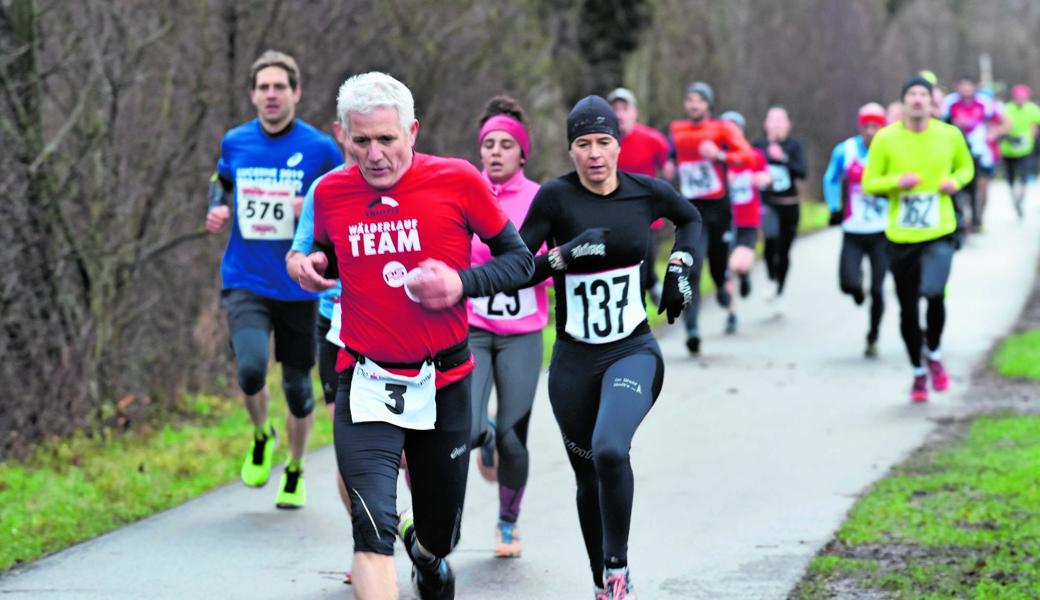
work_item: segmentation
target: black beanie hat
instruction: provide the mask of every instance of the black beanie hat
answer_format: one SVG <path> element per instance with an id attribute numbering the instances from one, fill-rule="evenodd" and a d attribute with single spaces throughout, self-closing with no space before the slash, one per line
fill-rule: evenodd
<path id="1" fill-rule="evenodd" d="M 903 84 L 901 92 L 900 99 L 904 98 L 907 92 L 911 87 L 918 86 L 922 86 L 926 88 L 931 96 L 934 86 L 929 80 L 920 75 L 915 75 L 909 79 Z"/>
<path id="2" fill-rule="evenodd" d="M 620 133 L 619 124 L 615 112 L 607 101 L 600 96 L 590 95 L 577 102 L 569 113 L 567 120 L 567 128 L 568 146 L 577 138 L 587 134 L 600 133 L 608 134 L 620 141 Z"/>

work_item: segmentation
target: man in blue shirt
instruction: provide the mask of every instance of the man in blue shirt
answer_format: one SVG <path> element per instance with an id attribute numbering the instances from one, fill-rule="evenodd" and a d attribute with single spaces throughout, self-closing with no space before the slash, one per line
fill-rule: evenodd
<path id="1" fill-rule="evenodd" d="M 216 177 L 211 186 L 207 230 L 217 234 L 230 223 L 230 235 L 221 266 L 223 303 L 228 312 L 231 343 L 237 362 L 237 375 L 254 428 L 253 441 L 241 468 L 242 482 L 257 487 L 267 484 L 277 437 L 267 417 L 269 396 L 266 388 L 269 336 L 274 333 L 275 357 L 282 365 L 282 384 L 289 407 L 287 423 L 291 457 L 281 478 L 276 504 L 280 508 L 300 508 L 306 501 L 302 462 L 313 419 L 314 398 L 309 372 L 315 361 L 315 294 L 304 291 L 286 272 L 284 260 L 290 248 L 303 201 L 302 195 L 313 180 L 342 162 L 342 153 L 330 137 L 294 116 L 301 93 L 298 67 L 292 56 L 268 50 L 251 65 L 251 99 L 258 117 L 229 131 L 223 138 Z"/>

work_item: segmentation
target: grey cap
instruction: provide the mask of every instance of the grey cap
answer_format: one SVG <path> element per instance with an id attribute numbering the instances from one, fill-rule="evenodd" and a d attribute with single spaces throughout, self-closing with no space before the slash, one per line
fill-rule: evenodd
<path id="1" fill-rule="evenodd" d="M 714 94 L 711 86 L 707 83 L 700 81 L 698 81 L 691 84 L 687 89 L 687 95 L 695 93 L 699 94 L 707 101 L 709 105 L 714 105 Z"/>
<path id="2" fill-rule="evenodd" d="M 739 112 L 733 111 L 727 111 L 720 115 L 718 119 L 731 122 L 735 124 L 743 131 L 746 126 L 746 120 Z"/>
<path id="3" fill-rule="evenodd" d="M 620 100 L 625 102 L 631 106 L 637 106 L 637 102 L 634 94 L 626 88 L 618 87 L 609 93 L 606 98 L 608 102 L 612 104 L 615 100 Z"/>

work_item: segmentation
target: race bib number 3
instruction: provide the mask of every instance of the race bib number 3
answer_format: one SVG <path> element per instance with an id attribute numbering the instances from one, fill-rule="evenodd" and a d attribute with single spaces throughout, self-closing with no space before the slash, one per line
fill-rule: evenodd
<path id="1" fill-rule="evenodd" d="M 250 240 L 291 240 L 294 234 L 295 220 L 292 204 L 292 200 L 295 194 L 294 187 L 289 183 L 249 183 L 238 188 L 237 201 L 237 221 L 242 238 Z"/>
<path id="2" fill-rule="evenodd" d="M 436 416 L 436 372 L 432 363 L 425 363 L 416 376 L 397 375 L 384 369 L 371 360 L 355 363 L 350 390 L 350 410 L 353 423 L 373 422 L 386 422 L 403 428 L 417 430 L 429 430 L 435 428 Z"/>
<path id="3" fill-rule="evenodd" d="M 536 296 L 533 288 L 525 288 L 509 293 L 499 293 L 491 297 L 476 297 L 471 299 L 472 306 L 474 313 L 488 320 L 509 320 L 525 318 L 537 312 Z"/>
<path id="4" fill-rule="evenodd" d="M 722 184 L 711 161 L 703 160 L 701 161 L 681 162 L 678 167 L 680 190 L 683 196 L 689 199 L 695 199 L 717 194 L 722 191 Z"/>
<path id="5" fill-rule="evenodd" d="M 940 219 L 939 210 L 939 193 L 911 193 L 900 196 L 897 218 L 897 224 L 901 227 L 913 229 L 929 229 L 938 227 Z"/>
<path id="6" fill-rule="evenodd" d="M 566 332 L 575 339 L 592 344 L 604 344 L 625 338 L 641 323 L 646 319 L 646 312 L 640 297 L 640 264 L 628 267 L 591 274 L 566 274 L 565 280 L 567 315 Z"/>

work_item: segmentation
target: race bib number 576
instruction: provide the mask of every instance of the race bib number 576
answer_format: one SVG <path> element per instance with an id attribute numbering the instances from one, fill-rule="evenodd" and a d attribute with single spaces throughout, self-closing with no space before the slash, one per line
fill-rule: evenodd
<path id="1" fill-rule="evenodd" d="M 240 233 L 245 240 L 291 240 L 294 234 L 295 218 L 292 203 L 295 193 L 294 187 L 289 183 L 265 183 L 261 184 L 249 183 L 238 188 L 236 214 Z"/>

